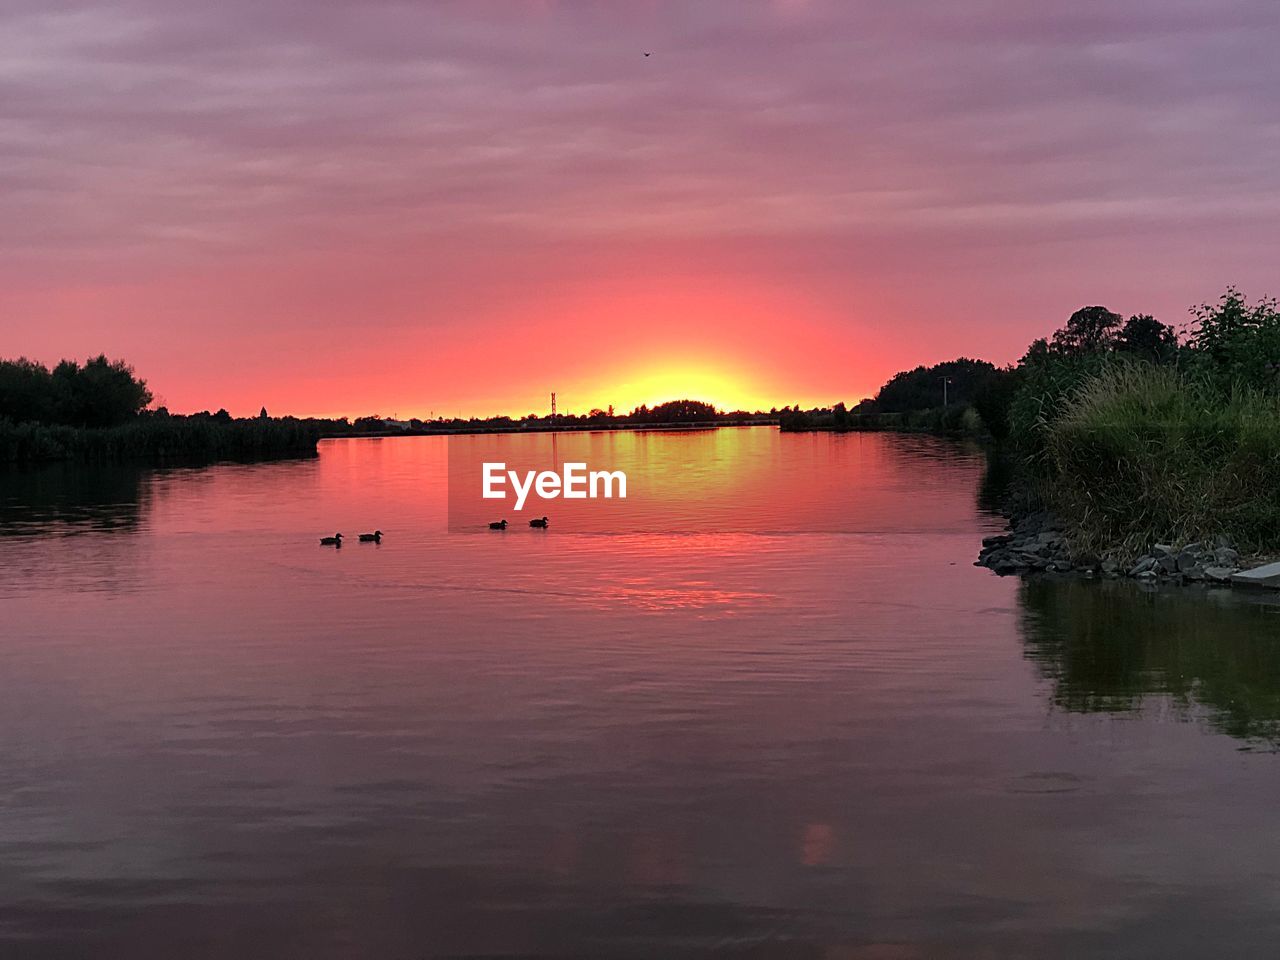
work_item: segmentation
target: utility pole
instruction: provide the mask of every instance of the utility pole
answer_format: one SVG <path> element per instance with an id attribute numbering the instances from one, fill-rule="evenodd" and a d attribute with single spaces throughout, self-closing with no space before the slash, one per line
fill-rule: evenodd
<path id="1" fill-rule="evenodd" d="M 557 414 L 556 399 L 556 393 L 553 391 L 550 396 L 551 400 L 551 424 L 554 428 Z"/>
<path id="2" fill-rule="evenodd" d="M 943 384 L 944 398 L 944 409 L 948 404 L 948 385 L 952 382 L 952 378 L 943 376 L 941 379 Z"/>

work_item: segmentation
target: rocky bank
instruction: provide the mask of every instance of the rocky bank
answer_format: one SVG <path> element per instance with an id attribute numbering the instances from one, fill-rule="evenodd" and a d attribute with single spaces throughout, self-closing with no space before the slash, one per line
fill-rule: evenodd
<path id="1" fill-rule="evenodd" d="M 1256 561 L 1243 561 L 1238 551 L 1224 537 L 1212 542 L 1197 542 L 1178 547 L 1166 544 L 1156 544 L 1134 563 L 1122 565 L 1112 558 L 1072 553 L 1064 532 L 1064 524 L 1046 512 L 1036 512 L 1012 519 L 1009 533 L 984 538 L 981 552 L 975 565 L 987 567 L 1002 575 L 1026 575 L 1041 572 L 1112 578 L 1130 577 L 1142 582 L 1198 583 L 1241 586 L 1280 587 L 1280 564 L 1259 567 Z M 1278 568 L 1271 575 L 1266 574 L 1270 567 Z"/>

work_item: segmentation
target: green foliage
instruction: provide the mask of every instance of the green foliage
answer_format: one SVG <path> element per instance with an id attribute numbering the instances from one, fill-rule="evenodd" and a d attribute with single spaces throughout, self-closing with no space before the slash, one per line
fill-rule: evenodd
<path id="1" fill-rule="evenodd" d="M 1280 542 L 1280 396 L 1241 387 L 1223 395 L 1214 384 L 1168 367 L 1115 361 L 1094 374 L 1067 399 L 1063 412 L 1046 425 L 1044 432 L 1052 505 L 1075 522 L 1079 544 L 1100 550 L 1116 547 L 1135 555 L 1156 542 L 1187 543 L 1224 534 L 1241 547 L 1263 550 Z"/>
<path id="2" fill-rule="evenodd" d="M 1043 355 L 1019 368 L 1019 385 L 1011 395 L 1007 413 L 1007 436 L 1022 457 L 1037 468 L 1044 468 L 1049 429 L 1080 389 L 1112 360 L 1107 354 L 1094 352 L 1069 355 Z"/>
<path id="3" fill-rule="evenodd" d="M 1190 344 L 1190 361 L 1222 389 L 1227 390 L 1237 384 L 1272 392 L 1280 391 L 1280 311 L 1274 298 L 1264 298 L 1252 305 L 1234 288 L 1229 288 L 1216 304 L 1203 304 L 1191 310 L 1195 319 Z"/>

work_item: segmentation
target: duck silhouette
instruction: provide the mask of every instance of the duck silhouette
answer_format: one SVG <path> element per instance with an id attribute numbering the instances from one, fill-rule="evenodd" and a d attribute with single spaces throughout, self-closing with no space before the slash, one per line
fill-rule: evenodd
<path id="1" fill-rule="evenodd" d="M 379 529 L 372 533 L 367 533 L 359 534 L 358 538 L 359 542 L 370 542 L 379 543 L 382 537 L 382 533 Z"/>
<path id="2" fill-rule="evenodd" d="M 331 537 L 324 537 L 320 539 L 320 545 L 331 545 L 340 547 L 343 537 L 342 533 L 337 533 Z"/>
<path id="3" fill-rule="evenodd" d="M 504 519 L 500 521 L 490 523 L 488 527 L 492 530 L 505 530 L 509 522 Z"/>
<path id="4" fill-rule="evenodd" d="M 530 527 L 539 528 L 547 528 L 549 522 L 547 517 L 543 516 L 542 518 L 536 518 L 529 521 Z"/>

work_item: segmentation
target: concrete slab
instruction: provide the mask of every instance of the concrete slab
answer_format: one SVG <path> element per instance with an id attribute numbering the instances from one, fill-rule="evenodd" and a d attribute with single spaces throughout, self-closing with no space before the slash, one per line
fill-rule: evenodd
<path id="1" fill-rule="evenodd" d="M 1233 585 L 1265 587 L 1280 589 L 1280 562 L 1268 564 L 1249 570 L 1242 571 L 1232 576 L 1231 581 Z"/>

